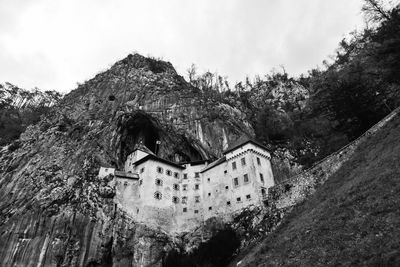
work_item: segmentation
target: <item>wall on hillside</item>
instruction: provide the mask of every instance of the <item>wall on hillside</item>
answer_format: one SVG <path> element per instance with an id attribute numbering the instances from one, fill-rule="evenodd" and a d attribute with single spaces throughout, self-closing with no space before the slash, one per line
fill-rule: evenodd
<path id="1" fill-rule="evenodd" d="M 382 128 L 384 125 L 395 117 L 399 115 L 400 111 L 399 107 L 371 128 L 361 136 L 341 149 L 322 160 L 306 171 L 300 174 L 278 184 L 273 187 L 269 188 L 268 201 L 269 203 L 274 205 L 278 209 L 286 209 L 306 199 L 309 195 L 313 194 L 320 185 L 321 185 L 347 161 L 358 147 L 360 145 L 368 138 Z"/>

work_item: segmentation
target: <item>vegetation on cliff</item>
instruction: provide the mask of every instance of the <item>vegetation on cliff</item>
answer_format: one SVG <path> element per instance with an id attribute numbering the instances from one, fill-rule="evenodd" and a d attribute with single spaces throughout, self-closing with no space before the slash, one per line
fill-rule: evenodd
<path id="1" fill-rule="evenodd" d="M 263 77 L 257 76 L 253 79 L 249 78 L 233 86 L 225 78 L 213 73 L 196 74 L 196 69 L 193 65 L 188 71 L 189 81 L 214 98 L 232 104 L 244 112 L 255 130 L 256 138 L 276 151 L 288 151 L 293 161 L 307 167 L 353 140 L 381 119 L 400 104 L 400 76 L 398 72 L 400 68 L 400 6 L 385 10 L 380 1 L 366 0 L 363 9 L 366 18 L 370 19 L 370 25 L 361 32 L 354 32 L 342 40 L 332 60 L 324 62 L 324 68 L 312 69 L 309 73 L 298 78 L 293 78 L 283 69 Z"/>
<path id="2" fill-rule="evenodd" d="M 37 89 L 30 91 L 22 89 L 9 83 L 5 83 L 4 85 L 0 84 L 0 146 L 3 146 L 19 138 L 20 135 L 28 126 L 39 122 L 41 116 L 48 114 L 50 108 L 58 102 L 61 98 L 61 94 L 55 91 L 47 91 L 43 92 Z"/>
<path id="3" fill-rule="evenodd" d="M 400 262 L 399 244 L 400 236 L 397 227 L 400 221 L 400 214 L 398 208 L 400 204 L 400 185 L 399 181 L 400 169 L 399 165 L 400 145 L 398 138 L 400 131 L 400 116 L 396 117 L 359 146 L 349 160 L 320 187 L 315 193 L 302 203 L 298 205 L 284 218 L 282 223 L 276 230 L 257 245 L 239 255 L 236 260 L 231 266 L 353 266 L 398 266 Z"/>

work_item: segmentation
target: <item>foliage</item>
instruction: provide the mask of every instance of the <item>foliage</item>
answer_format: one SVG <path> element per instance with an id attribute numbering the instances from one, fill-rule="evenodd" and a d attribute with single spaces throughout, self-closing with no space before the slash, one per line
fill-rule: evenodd
<path id="1" fill-rule="evenodd" d="M 25 130 L 27 126 L 37 123 L 41 118 L 41 116 L 49 113 L 53 101 L 56 102 L 61 98 L 60 94 L 54 91 L 49 91 L 41 92 L 37 89 L 30 91 L 25 90 L 7 83 L 7 88 L 0 85 L 0 96 L 2 97 L 0 100 L 0 146 L 6 145 L 19 138 L 20 134 Z M 10 93 L 11 97 L 7 97 L 4 93 L 6 91 Z"/>
<path id="2" fill-rule="evenodd" d="M 248 78 L 231 87 L 225 77 L 207 72 L 201 75 L 196 74 L 195 65 L 189 71 L 189 82 L 207 92 L 208 96 L 230 104 L 238 108 L 247 115 L 247 119 L 252 123 L 257 139 L 274 150 L 286 149 L 294 157 L 294 161 L 304 166 L 309 166 L 343 146 L 360 135 L 394 109 L 400 105 L 400 7 L 389 8 L 377 0 L 365 0 L 363 11 L 366 17 L 374 25 L 361 32 L 353 32 L 350 37 L 342 40 L 331 63 L 325 62 L 325 69 L 311 69 L 308 74 L 295 79 L 289 76 L 284 69 L 272 73 L 263 77 L 257 76 L 252 81 Z"/>
<path id="3" fill-rule="evenodd" d="M 209 240 L 207 242 L 203 243 L 196 249 L 190 253 L 184 253 L 174 250 L 169 253 L 164 261 L 163 266 L 168 267 L 214 267 L 227 266 L 231 259 L 234 254 L 240 245 L 240 241 L 235 232 L 232 229 L 228 228 L 220 231 Z"/>

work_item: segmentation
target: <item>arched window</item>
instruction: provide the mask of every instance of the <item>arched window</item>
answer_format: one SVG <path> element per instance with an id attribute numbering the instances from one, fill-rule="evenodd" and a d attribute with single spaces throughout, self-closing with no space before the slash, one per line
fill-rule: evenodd
<path id="1" fill-rule="evenodd" d="M 162 199 L 162 195 L 161 192 L 157 191 L 154 193 L 154 198 L 158 200 L 161 200 Z"/>
<path id="2" fill-rule="evenodd" d="M 172 174 L 172 171 L 170 170 L 166 170 L 166 174 L 169 176 L 173 175 Z"/>
<path id="3" fill-rule="evenodd" d="M 178 179 L 179 179 L 179 173 L 175 172 L 174 173 L 174 177 Z"/>
<path id="4" fill-rule="evenodd" d="M 182 198 L 182 204 L 186 204 L 187 202 L 187 197 L 185 196 L 183 197 Z"/>
<path id="5" fill-rule="evenodd" d="M 155 183 L 157 186 L 162 186 L 163 185 L 163 181 L 161 179 L 157 179 L 156 178 Z"/>
<path id="6" fill-rule="evenodd" d="M 179 198 L 175 196 L 172 198 L 172 202 L 176 204 L 179 203 Z"/>
<path id="7" fill-rule="evenodd" d="M 173 187 L 174 190 L 179 190 L 179 184 L 174 184 Z"/>

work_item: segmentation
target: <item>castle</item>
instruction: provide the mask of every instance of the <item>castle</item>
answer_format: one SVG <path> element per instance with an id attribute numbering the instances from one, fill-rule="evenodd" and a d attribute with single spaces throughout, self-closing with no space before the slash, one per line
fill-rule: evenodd
<path id="1" fill-rule="evenodd" d="M 223 152 L 223 157 L 210 163 L 206 160 L 179 164 L 160 158 L 143 145 L 141 143 L 127 158 L 123 171 L 118 171 L 112 168 L 100 168 L 99 177 L 104 177 L 111 174 L 115 177 L 112 182 L 116 189 L 115 203 L 137 221 L 153 227 L 160 228 L 168 232 L 178 232 L 189 231 L 202 223 L 209 218 L 217 216 L 228 220 L 233 213 L 250 205 L 261 205 L 267 194 L 267 189 L 275 184 L 270 161 L 270 154 L 266 148 L 253 140 L 248 139 Z"/>

